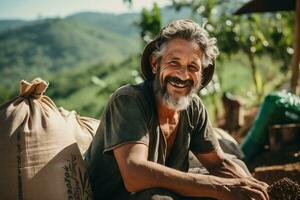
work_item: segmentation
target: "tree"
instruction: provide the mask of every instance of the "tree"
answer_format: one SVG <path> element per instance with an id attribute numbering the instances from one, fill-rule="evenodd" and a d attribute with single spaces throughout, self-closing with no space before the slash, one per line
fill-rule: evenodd
<path id="1" fill-rule="evenodd" d="M 151 11 L 149 11 L 145 8 L 144 7 L 141 13 L 141 20 L 138 24 L 138 25 L 141 29 L 140 35 L 144 42 L 146 42 L 146 43 L 153 39 L 159 32 L 161 28 L 161 17 L 159 8 L 157 4 L 158 3 L 154 3 Z"/>

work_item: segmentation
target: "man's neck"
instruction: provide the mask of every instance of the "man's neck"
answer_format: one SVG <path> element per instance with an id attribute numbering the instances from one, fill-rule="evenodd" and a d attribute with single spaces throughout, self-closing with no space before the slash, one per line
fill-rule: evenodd
<path id="1" fill-rule="evenodd" d="M 178 122 L 179 114 L 180 112 L 178 110 L 174 110 L 165 105 L 162 100 L 158 97 L 156 97 L 157 111 L 160 123 L 170 123 L 170 124 Z"/>
<path id="2" fill-rule="evenodd" d="M 167 158 L 170 155 L 174 141 L 175 141 L 177 129 L 179 123 L 180 113 L 178 110 L 175 110 L 171 109 L 164 104 L 161 99 L 157 98 L 156 97 L 157 109 L 158 117 L 159 121 L 159 125 L 163 135 L 166 140 L 166 147 L 167 145 L 166 153 Z"/>

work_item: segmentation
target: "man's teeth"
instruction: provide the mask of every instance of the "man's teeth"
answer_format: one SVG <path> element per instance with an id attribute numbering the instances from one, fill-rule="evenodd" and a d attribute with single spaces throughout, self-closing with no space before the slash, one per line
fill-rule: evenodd
<path id="1" fill-rule="evenodd" d="M 171 81 L 169 81 L 170 84 L 175 87 L 183 88 L 187 86 L 188 84 L 187 83 L 183 84 L 184 83 L 179 83 Z"/>

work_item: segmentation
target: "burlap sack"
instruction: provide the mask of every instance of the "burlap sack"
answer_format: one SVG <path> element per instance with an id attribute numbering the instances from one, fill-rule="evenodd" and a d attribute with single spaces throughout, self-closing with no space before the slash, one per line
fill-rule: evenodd
<path id="1" fill-rule="evenodd" d="M 21 81 L 20 92 L 20 96 L 5 104 L 0 107 L 0 200 L 7 200 L 21 199 L 30 200 L 54 200 L 77 199 L 92 199 L 91 190 L 84 162 L 73 134 L 76 127 L 71 123 L 66 123 L 66 121 L 50 98 L 42 94 L 47 88 L 48 84 L 40 79 L 36 79 L 30 84 L 25 81 Z"/>
<path id="2" fill-rule="evenodd" d="M 67 123 L 74 127 L 75 130 L 74 130 L 73 134 L 79 146 L 81 154 L 83 155 L 88 148 L 93 139 L 99 125 L 100 121 L 92 118 L 87 117 L 83 117 L 79 115 L 74 111 L 68 111 L 61 107 L 60 106 L 59 110 L 62 115 L 65 119 Z"/>
<path id="3" fill-rule="evenodd" d="M 245 156 L 244 155 L 239 145 L 235 139 L 225 131 L 219 128 L 214 128 L 214 132 L 217 138 L 222 149 L 225 153 L 230 154 L 235 156 L 239 159 L 241 159 Z"/>

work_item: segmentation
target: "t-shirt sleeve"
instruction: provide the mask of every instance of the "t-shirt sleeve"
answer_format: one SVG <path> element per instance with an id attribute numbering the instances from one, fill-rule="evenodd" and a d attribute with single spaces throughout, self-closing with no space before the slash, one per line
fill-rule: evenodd
<path id="1" fill-rule="evenodd" d="M 135 96 L 127 95 L 121 95 L 113 98 L 108 105 L 106 109 L 102 118 L 103 125 L 104 141 L 104 152 L 107 152 L 117 147 L 127 143 L 142 143 L 148 145 L 149 141 L 146 112 L 143 107 L 141 100 Z"/>
<path id="2" fill-rule="evenodd" d="M 213 131 L 213 128 L 208 118 L 208 114 L 206 109 L 203 105 L 199 98 L 198 99 L 194 108 L 194 123 L 195 127 L 193 131 L 192 130 L 191 141 L 190 150 L 193 152 L 206 153 L 215 150 L 218 145 L 218 141 Z"/>

